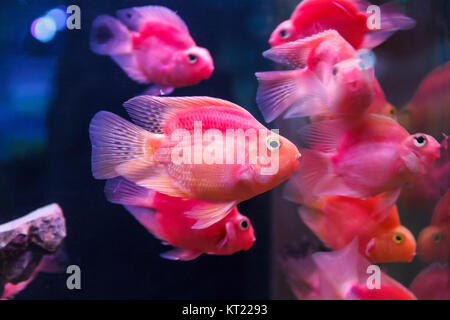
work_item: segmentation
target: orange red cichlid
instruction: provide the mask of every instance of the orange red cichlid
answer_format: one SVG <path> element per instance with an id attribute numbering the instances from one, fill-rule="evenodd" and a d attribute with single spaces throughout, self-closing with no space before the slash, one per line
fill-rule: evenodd
<path id="1" fill-rule="evenodd" d="M 436 138 L 441 137 L 443 133 L 448 135 L 450 130 L 450 61 L 436 68 L 423 79 L 410 102 L 403 108 L 399 111 L 399 122 L 409 130 L 426 132 Z"/>
<path id="2" fill-rule="evenodd" d="M 335 29 L 356 49 L 366 48 L 367 49 L 372 49 L 386 40 L 395 32 L 399 30 L 405 30 L 413 28 L 416 25 L 414 20 L 400 13 L 398 9 L 391 3 L 385 4 L 380 6 L 380 30 L 370 30 L 367 22 L 369 15 L 366 11 L 370 5 L 368 2 L 359 0 L 304 0 L 296 7 L 289 20 L 282 22 L 273 32 L 270 37 L 269 42 L 272 47 L 276 46 L 310 36 L 319 32 L 329 29 Z"/>
<path id="3" fill-rule="evenodd" d="M 289 178 L 298 167 L 300 154 L 296 146 L 283 137 L 267 129 L 243 108 L 227 101 L 206 97 L 170 97 L 140 96 L 127 101 L 124 105 L 131 117 L 138 125 L 133 124 L 111 113 L 102 111 L 96 114 L 90 123 L 90 134 L 92 145 L 92 172 L 96 179 L 108 179 L 121 176 L 139 185 L 167 195 L 189 199 L 211 201 L 193 207 L 188 214 L 199 221 L 192 228 L 205 228 L 224 218 L 234 206 L 241 202 L 273 188 Z"/>
<path id="4" fill-rule="evenodd" d="M 271 49 L 265 52 L 264 56 L 278 63 L 286 64 L 296 69 L 287 71 L 260 72 L 256 74 L 259 84 L 257 95 L 257 103 L 266 121 L 271 122 L 286 111 L 285 118 L 326 115 L 358 115 L 362 113 L 372 104 L 374 97 L 374 72 L 375 56 L 367 50 L 357 52 L 342 36 L 334 30 L 327 30 L 309 37 L 282 45 Z"/>
<path id="5" fill-rule="evenodd" d="M 190 86 L 210 77 L 214 69 L 213 61 L 208 50 L 197 46 L 191 36 L 185 23 L 176 13 L 165 7 L 159 6 L 145 6 L 119 10 L 117 14 L 119 19 L 106 15 L 101 15 L 94 20 L 91 33 L 91 49 L 98 54 L 109 55 L 132 79 L 140 83 L 151 83 L 154 85 L 146 92 L 153 95 L 167 94 L 173 91 L 173 88 Z"/>
<path id="6" fill-rule="evenodd" d="M 380 288 L 369 289 L 367 284 L 370 273 L 366 273 L 371 263 L 358 252 L 358 243 L 354 241 L 342 249 L 331 252 L 317 252 L 302 258 L 287 257 L 283 263 L 284 270 L 287 273 L 288 281 L 298 299 L 315 300 L 414 300 L 417 298 L 409 290 L 383 272 L 380 273 Z"/>
<path id="7" fill-rule="evenodd" d="M 444 265 L 436 263 L 431 265 L 418 274 L 411 284 L 410 289 L 416 296 L 420 300 L 450 300 L 450 269 L 448 265 Z"/>
<path id="8" fill-rule="evenodd" d="M 241 250 L 249 250 L 255 240 L 254 231 L 249 219 L 240 214 L 236 206 L 232 208 L 230 213 L 222 220 L 204 229 L 191 229 L 196 221 L 185 214 L 201 201 L 178 198 L 165 195 L 139 186 L 120 177 L 107 181 L 105 188 L 107 199 L 111 202 L 121 204 L 150 232 L 166 244 L 174 246 L 173 250 L 163 253 L 162 257 L 173 260 L 192 260 L 204 253 L 218 255 L 230 255 Z"/>
<path id="9" fill-rule="evenodd" d="M 393 206 L 381 210 L 386 212 L 377 213 L 379 208 L 384 208 L 388 205 L 381 203 L 387 199 L 380 195 L 365 200 L 339 196 L 330 196 L 323 199 L 314 208 L 304 207 L 299 207 L 299 214 L 303 221 L 322 241 L 328 247 L 334 250 L 342 249 L 353 241 L 357 239 L 360 254 L 364 255 L 371 261 L 375 263 L 402 262 L 411 262 L 416 252 L 416 242 L 414 237 L 408 229 L 401 225 L 397 208 Z M 379 215 L 385 217 L 380 222 Z"/>
<path id="10" fill-rule="evenodd" d="M 440 155 L 440 145 L 433 137 L 420 133 L 411 135 L 393 119 L 381 115 L 369 114 L 358 119 L 346 120 L 333 120 L 316 122 L 302 128 L 301 136 L 307 147 L 314 150 L 303 150 L 299 169 L 289 181 L 286 190 L 286 197 L 297 203 L 309 203 L 325 195 L 338 195 L 359 198 L 367 198 L 386 192 L 391 204 L 395 203 L 401 188 L 405 183 L 426 174 Z"/>
<path id="11" fill-rule="evenodd" d="M 418 252 L 420 260 L 427 262 L 439 262 L 446 263 L 450 262 L 450 190 L 444 196 L 439 202 L 435 208 L 430 226 L 426 227 L 420 232 L 418 240 Z"/>

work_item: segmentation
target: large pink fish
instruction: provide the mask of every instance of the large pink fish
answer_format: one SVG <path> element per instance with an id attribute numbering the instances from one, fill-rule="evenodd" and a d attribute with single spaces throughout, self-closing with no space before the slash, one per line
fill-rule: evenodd
<path id="1" fill-rule="evenodd" d="M 118 19 L 105 15 L 98 16 L 93 23 L 91 34 L 91 47 L 93 51 L 99 54 L 109 55 L 132 79 L 140 83 L 151 83 L 155 85 L 146 93 L 157 95 L 170 93 L 175 88 L 193 85 L 210 77 L 214 69 L 213 61 L 208 50 L 197 46 L 192 38 L 184 21 L 174 12 L 167 8 L 160 6 L 145 6 L 119 10 L 117 13 Z"/>
<path id="2" fill-rule="evenodd" d="M 304 150 L 302 159 L 298 172 L 290 180 L 286 189 L 286 197 L 297 203 L 309 203 L 325 195 L 339 195 L 360 198 L 366 198 L 387 192 L 395 204 L 401 187 L 407 182 L 426 174 L 440 155 L 440 145 L 433 137 L 420 133 L 411 135 L 393 119 L 379 115 L 369 114 L 357 120 L 335 120 L 316 122 L 302 129 L 302 137 L 307 146 L 314 150 Z"/>
<path id="3" fill-rule="evenodd" d="M 289 20 L 282 22 L 273 32 L 270 37 L 269 42 L 272 47 L 276 46 L 310 36 L 316 33 L 329 29 L 336 29 L 355 49 L 366 48 L 371 49 L 388 39 L 395 31 L 413 28 L 415 24 L 414 20 L 401 14 L 397 8 L 390 3 L 378 7 L 380 22 L 379 29 L 373 29 L 369 28 L 371 20 L 370 15 L 374 13 L 372 10 L 368 13 L 370 3 L 360 0 L 303 0 L 295 9 Z"/>
<path id="4" fill-rule="evenodd" d="M 190 210 L 190 215 L 199 219 L 194 228 L 208 227 L 226 216 L 232 208 L 240 202 L 272 189 L 289 178 L 298 167 L 300 155 L 296 146 L 285 138 L 269 130 L 260 123 L 246 109 L 227 101 L 206 97 L 169 97 L 141 96 L 132 99 L 125 103 L 125 107 L 137 125 L 131 123 L 111 113 L 102 111 L 96 114 L 90 123 L 90 134 L 92 145 L 92 169 L 94 177 L 98 179 L 108 179 L 121 176 L 141 186 L 172 196 L 207 201 L 209 205 L 198 205 Z"/>
<path id="5" fill-rule="evenodd" d="M 264 56 L 278 63 L 285 64 L 296 69 L 287 71 L 260 72 L 256 74 L 259 84 L 257 95 L 257 103 L 266 121 L 270 123 L 286 111 L 285 118 L 323 115 L 358 115 L 364 112 L 371 104 L 374 97 L 373 82 L 376 81 L 373 68 L 375 61 L 373 54 L 367 50 L 357 52 L 336 30 L 328 30 L 307 38 L 288 43 L 271 49 L 265 52 Z"/>
<path id="6" fill-rule="evenodd" d="M 168 196 L 139 186 L 121 177 L 106 181 L 105 192 L 109 201 L 123 205 L 148 231 L 168 245 L 175 246 L 173 250 L 163 253 L 162 257 L 173 260 L 192 260 L 204 253 L 218 255 L 230 255 L 241 250 L 249 250 L 255 240 L 253 228 L 249 219 L 240 214 L 236 206 L 232 208 L 231 212 L 222 220 L 204 229 L 191 229 L 196 222 L 186 214 L 195 206 L 203 201 L 192 200 Z"/>
<path id="7" fill-rule="evenodd" d="M 358 241 L 354 241 L 344 248 L 333 252 L 317 252 L 302 258 L 291 257 L 287 256 L 283 262 L 283 266 L 290 285 L 299 300 L 415 300 L 416 298 L 409 290 L 383 272 L 379 272 L 380 278 L 379 287 L 368 278 L 373 274 L 367 271 L 371 263 L 362 256 L 358 251 Z"/>
<path id="8" fill-rule="evenodd" d="M 435 263 L 431 265 L 418 274 L 414 279 L 410 286 L 410 290 L 414 293 L 419 300 L 450 300 L 450 269 L 448 265 Z"/>

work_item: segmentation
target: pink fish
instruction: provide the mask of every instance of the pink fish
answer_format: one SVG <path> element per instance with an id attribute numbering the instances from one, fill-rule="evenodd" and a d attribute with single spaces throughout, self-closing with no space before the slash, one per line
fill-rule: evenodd
<path id="1" fill-rule="evenodd" d="M 309 203 L 325 195 L 338 195 L 359 198 L 367 198 L 386 192 L 386 196 L 392 200 L 385 203 L 394 204 L 402 187 L 407 181 L 411 181 L 427 173 L 435 161 L 440 155 L 440 145 L 433 137 L 420 133 L 411 135 L 393 119 L 379 115 L 369 114 L 357 120 L 335 120 L 316 122 L 302 129 L 302 137 L 307 146 L 314 150 L 304 150 L 302 159 L 298 172 L 290 179 L 286 189 L 286 197 L 297 203 Z"/>
<path id="2" fill-rule="evenodd" d="M 358 115 L 364 112 L 371 104 L 374 97 L 373 82 L 375 81 L 373 68 L 375 61 L 373 54 L 366 50 L 357 52 L 336 30 L 328 30 L 318 34 L 273 48 L 265 52 L 264 56 L 278 63 L 286 64 L 296 70 L 265 72 L 255 73 L 259 83 L 257 94 L 257 103 L 266 121 L 270 123 L 286 111 L 285 118 L 324 115 Z"/>
<path id="3" fill-rule="evenodd" d="M 287 257 L 283 263 L 283 266 L 288 278 L 288 282 L 299 300 L 306 300 L 415 300 L 416 298 L 409 290 L 380 270 L 380 281 L 378 289 L 372 282 L 370 289 L 368 285 L 371 274 L 368 270 L 371 263 L 362 256 L 358 251 L 358 246 L 357 241 L 354 241 L 343 249 L 331 252 L 317 252 L 302 258 Z"/>
<path id="4" fill-rule="evenodd" d="M 98 54 L 109 55 L 132 79 L 140 83 L 150 83 L 154 84 L 147 93 L 157 95 L 170 93 L 175 88 L 194 85 L 205 79 L 209 78 L 214 70 L 213 61 L 208 50 L 197 46 L 191 36 L 185 23 L 176 13 L 165 7 L 159 6 L 145 6 L 119 10 L 117 14 L 119 19 L 106 15 L 101 15 L 94 20 L 91 33 L 91 49 Z"/>
<path id="5" fill-rule="evenodd" d="M 90 123 L 90 134 L 92 145 L 92 169 L 94 177 L 98 179 L 108 179 L 121 176 L 139 185 L 171 196 L 206 201 L 190 210 L 191 217 L 196 217 L 199 222 L 192 227 L 199 228 L 208 227 L 226 216 L 235 205 L 273 188 L 288 179 L 298 167 L 300 155 L 296 146 L 285 138 L 269 130 L 260 123 L 246 109 L 227 101 L 206 97 L 171 97 L 141 96 L 126 101 L 125 107 L 138 126 L 111 113 L 102 111 L 96 114 Z"/>
<path id="6" fill-rule="evenodd" d="M 371 29 L 368 23 L 370 19 L 370 15 L 368 11 L 370 3 L 359 0 L 303 0 L 296 8 L 289 19 L 281 23 L 271 34 L 269 42 L 272 47 L 276 46 L 310 36 L 316 33 L 329 29 L 336 29 L 355 49 L 365 48 L 370 49 L 375 47 L 389 38 L 392 34 L 398 30 L 412 29 L 415 24 L 414 20 L 401 14 L 397 8 L 391 3 L 385 4 L 379 7 L 380 13 L 380 24 L 379 29 Z"/>
<path id="7" fill-rule="evenodd" d="M 414 293 L 419 300 L 450 300 L 450 268 L 446 265 L 436 264 L 432 264 L 417 275 L 410 286 L 410 290 Z"/>
<path id="8" fill-rule="evenodd" d="M 240 214 L 236 206 L 232 208 L 231 212 L 222 220 L 204 229 L 191 229 L 196 222 L 186 214 L 196 205 L 203 201 L 185 199 L 169 196 L 139 186 L 121 177 L 118 177 L 107 181 L 105 188 L 106 196 L 110 202 L 121 204 L 150 232 L 156 237 L 163 241 L 167 245 L 173 245 L 175 249 L 162 254 L 162 257 L 173 260 L 192 260 L 204 253 L 218 255 L 230 255 L 241 250 L 249 250 L 255 240 L 253 228 L 249 219 Z"/>

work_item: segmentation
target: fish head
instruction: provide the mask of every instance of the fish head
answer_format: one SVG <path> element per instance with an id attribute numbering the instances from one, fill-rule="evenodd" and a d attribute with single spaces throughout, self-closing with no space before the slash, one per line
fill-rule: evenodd
<path id="1" fill-rule="evenodd" d="M 449 238 L 449 232 L 445 232 L 445 229 L 438 226 L 428 226 L 421 231 L 418 238 L 418 254 L 420 259 L 425 262 L 429 262 L 443 260 L 448 260 L 449 256 L 449 247 L 450 243 Z"/>
<path id="2" fill-rule="evenodd" d="M 421 133 L 417 133 L 407 137 L 402 144 L 401 157 L 408 170 L 412 173 L 424 175 L 431 169 L 436 159 L 440 158 L 440 151 L 441 145 L 432 136 Z"/>
<path id="3" fill-rule="evenodd" d="M 397 227 L 381 232 L 376 235 L 372 245 L 367 251 L 368 255 L 374 262 L 378 263 L 401 262 L 411 262 L 416 253 L 416 242 L 414 237 L 410 231 L 404 226 L 397 226 Z"/>
<path id="4" fill-rule="evenodd" d="M 253 187 L 256 189 L 257 193 L 262 193 L 272 189 L 291 177 L 292 173 L 298 169 L 300 156 L 298 149 L 292 142 L 273 131 L 267 130 L 266 134 L 260 134 L 258 141 L 257 161 L 254 165 Z"/>
<path id="5" fill-rule="evenodd" d="M 231 213 L 226 217 L 226 221 L 224 224 L 224 236 L 217 246 L 217 250 L 216 254 L 232 254 L 238 251 L 243 250 L 248 250 L 252 247 L 255 240 L 254 229 L 249 219 L 245 216 L 239 213 L 239 212 L 236 206 Z"/>
<path id="6" fill-rule="evenodd" d="M 374 76 L 373 68 L 366 69 L 361 66 L 361 60 L 352 58 L 340 62 L 334 65 L 329 76 L 331 79 L 330 83 L 331 97 L 331 103 L 337 114 L 348 114 L 352 115 L 361 113 L 370 106 L 374 98 L 373 82 Z"/>
<path id="7" fill-rule="evenodd" d="M 275 30 L 272 33 L 269 39 L 269 44 L 273 47 L 289 42 L 297 40 L 296 35 L 296 30 L 294 26 L 290 20 L 286 20 L 277 26 Z"/>
<path id="8" fill-rule="evenodd" d="M 214 62 L 208 50 L 204 48 L 195 46 L 186 50 L 178 52 L 174 55 L 175 63 L 173 73 L 170 75 L 172 83 L 176 83 L 178 87 L 184 86 L 188 86 L 196 84 L 205 79 L 209 78 L 214 70 Z"/>

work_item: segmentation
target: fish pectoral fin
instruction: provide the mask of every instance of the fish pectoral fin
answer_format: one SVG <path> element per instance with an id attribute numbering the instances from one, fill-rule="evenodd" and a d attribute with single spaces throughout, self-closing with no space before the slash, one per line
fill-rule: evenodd
<path id="1" fill-rule="evenodd" d="M 160 96 L 168 95 L 174 91 L 174 87 L 159 85 L 160 84 L 155 84 L 151 86 L 148 89 L 143 92 L 143 95 Z"/>
<path id="2" fill-rule="evenodd" d="M 227 222 L 225 225 L 225 228 L 226 232 L 224 236 L 219 242 L 217 245 L 217 250 L 223 249 L 226 245 L 228 243 L 233 243 L 236 239 L 237 236 L 235 231 L 233 227 L 231 222 Z"/>
<path id="3" fill-rule="evenodd" d="M 190 261 L 195 259 L 202 254 L 202 252 L 194 250 L 179 248 L 173 248 L 175 249 L 162 253 L 160 256 L 163 258 L 170 260 Z"/>
<path id="4" fill-rule="evenodd" d="M 122 68 L 122 69 L 130 78 L 139 83 L 147 83 L 149 82 L 147 77 L 141 70 L 134 55 L 132 54 L 121 54 L 119 55 L 114 55 L 110 57 Z"/>
<path id="5" fill-rule="evenodd" d="M 384 193 L 380 196 L 372 213 L 372 217 L 373 216 L 375 220 L 380 222 L 384 221 L 391 211 L 390 209 L 394 206 L 401 192 L 402 188 L 399 188 L 392 191 L 389 191 Z"/>
<path id="6" fill-rule="evenodd" d="M 196 205 L 189 211 L 185 213 L 188 217 L 198 221 L 190 228 L 195 229 L 203 229 L 208 227 L 216 223 L 221 220 L 229 214 L 232 209 L 237 203 L 237 201 L 232 201 L 230 202 L 206 202 L 200 203 Z"/>

